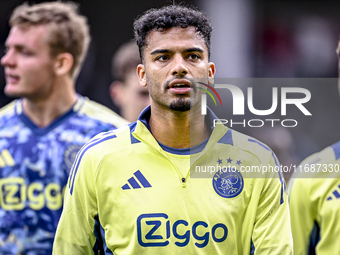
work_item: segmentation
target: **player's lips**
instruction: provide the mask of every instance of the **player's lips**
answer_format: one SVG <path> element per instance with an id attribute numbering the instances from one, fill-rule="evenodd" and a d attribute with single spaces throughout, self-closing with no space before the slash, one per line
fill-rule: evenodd
<path id="1" fill-rule="evenodd" d="M 190 93 L 191 84 L 189 80 L 183 79 L 178 79 L 171 81 L 168 88 L 169 88 L 171 92 L 178 94 L 181 94 Z"/>
<path id="2" fill-rule="evenodd" d="M 18 83 L 20 79 L 21 78 L 17 75 L 11 74 L 6 73 L 5 78 L 6 76 L 6 82 L 12 84 Z"/>

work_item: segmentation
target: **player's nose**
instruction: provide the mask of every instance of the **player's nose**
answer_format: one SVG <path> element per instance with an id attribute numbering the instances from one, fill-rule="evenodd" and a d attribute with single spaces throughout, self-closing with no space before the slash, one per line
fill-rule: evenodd
<path id="1" fill-rule="evenodd" d="M 177 75 L 183 76 L 187 74 L 188 72 L 188 71 L 185 60 L 181 54 L 176 54 L 173 59 L 173 66 L 171 71 L 172 75 L 176 76 Z"/>
<path id="2" fill-rule="evenodd" d="M 15 58 L 12 52 L 13 51 L 8 50 L 5 54 L 1 59 L 1 65 L 4 66 L 14 66 L 15 64 Z"/>

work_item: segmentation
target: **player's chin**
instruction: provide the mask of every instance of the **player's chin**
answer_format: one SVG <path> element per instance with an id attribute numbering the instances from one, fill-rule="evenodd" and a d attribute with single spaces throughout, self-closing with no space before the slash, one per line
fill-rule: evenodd
<path id="1" fill-rule="evenodd" d="M 16 98 L 22 97 L 24 96 L 22 92 L 21 92 L 16 88 L 14 87 L 16 86 L 6 85 L 5 90 L 4 88 L 4 92 L 7 97 Z"/>
<path id="2" fill-rule="evenodd" d="M 192 105 L 191 102 L 190 98 L 180 98 L 172 100 L 170 104 L 169 105 L 169 109 L 174 111 L 185 112 L 190 110 Z"/>

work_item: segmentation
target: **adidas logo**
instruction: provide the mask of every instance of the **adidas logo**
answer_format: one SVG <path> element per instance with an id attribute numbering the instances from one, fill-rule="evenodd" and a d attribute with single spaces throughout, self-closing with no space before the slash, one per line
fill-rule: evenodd
<path id="1" fill-rule="evenodd" d="M 332 200 L 334 199 L 332 198 L 339 199 L 340 198 L 340 194 L 338 189 L 336 189 L 332 192 L 332 196 L 331 194 L 327 199 L 327 201 Z M 340 189 L 340 185 L 338 185 L 339 190 Z"/>
<path id="2" fill-rule="evenodd" d="M 130 177 L 132 178 L 128 179 L 128 183 L 123 186 L 122 187 L 123 190 L 134 189 L 143 188 L 141 187 L 147 188 L 152 187 L 150 184 L 141 172 L 139 170 L 134 173 L 134 176 L 136 177 Z"/>
<path id="3" fill-rule="evenodd" d="M 15 163 L 14 160 L 11 155 L 7 149 L 6 149 L 0 152 L 0 167 L 13 166 L 14 166 Z"/>

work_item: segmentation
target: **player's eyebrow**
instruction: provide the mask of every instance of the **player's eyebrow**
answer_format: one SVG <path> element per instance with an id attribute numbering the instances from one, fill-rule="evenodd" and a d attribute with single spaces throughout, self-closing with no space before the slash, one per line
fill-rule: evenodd
<path id="1" fill-rule="evenodd" d="M 170 53 L 170 51 L 165 49 L 157 49 L 153 51 L 150 53 L 152 55 L 162 53 Z"/>
<path id="2" fill-rule="evenodd" d="M 10 45 L 10 44 L 6 42 L 5 45 L 5 47 L 7 50 L 12 47 L 13 48 L 15 48 L 17 50 L 21 50 L 26 48 L 28 47 L 23 44 L 16 44 Z"/>
<path id="3" fill-rule="evenodd" d="M 187 52 L 199 52 L 203 53 L 204 51 L 204 50 L 200 48 L 194 47 L 195 48 L 190 48 L 184 51 Z"/>
<path id="4" fill-rule="evenodd" d="M 157 49 L 153 51 L 150 54 L 152 55 L 162 53 L 171 53 L 171 51 L 166 49 Z M 203 54 L 204 50 L 203 49 L 195 47 L 191 48 L 189 48 L 184 51 L 185 52 L 202 52 Z"/>

